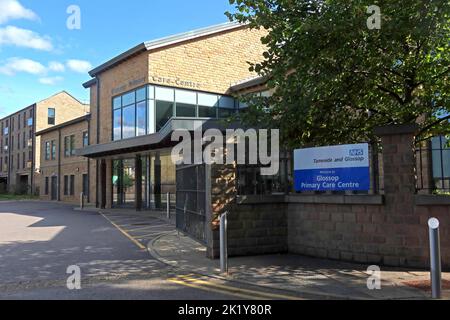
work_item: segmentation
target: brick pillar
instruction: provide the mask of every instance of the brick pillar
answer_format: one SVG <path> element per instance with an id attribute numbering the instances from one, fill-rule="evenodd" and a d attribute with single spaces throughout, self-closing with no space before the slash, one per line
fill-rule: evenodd
<path id="1" fill-rule="evenodd" d="M 381 140 L 383 151 L 383 162 L 384 186 L 387 210 L 394 214 L 411 214 L 413 210 L 413 199 L 416 189 L 416 182 L 415 177 L 416 173 L 415 166 L 416 165 L 414 147 L 414 138 L 418 131 L 418 125 L 392 125 L 376 128 L 374 132 Z"/>

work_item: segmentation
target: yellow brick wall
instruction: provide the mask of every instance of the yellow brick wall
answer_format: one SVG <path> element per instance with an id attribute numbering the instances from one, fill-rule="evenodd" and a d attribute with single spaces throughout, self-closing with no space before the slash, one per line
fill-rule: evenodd
<path id="1" fill-rule="evenodd" d="M 48 108 L 55 108 L 56 110 L 55 126 L 82 116 L 89 112 L 89 106 L 86 106 L 66 92 L 63 91 L 36 104 L 36 117 L 35 115 L 36 123 L 36 132 L 49 128 L 52 125 L 48 125 Z M 39 170 L 40 168 L 41 150 L 42 144 L 40 136 L 35 138 L 35 161 L 36 165 L 34 169 Z M 39 180 L 40 176 L 39 174 L 35 174 L 35 185 L 42 185 Z"/>
<path id="2" fill-rule="evenodd" d="M 149 55 L 149 78 L 151 83 L 160 84 L 158 77 L 171 79 L 170 86 L 179 87 L 187 87 L 177 83 L 176 78 L 182 81 L 198 83 L 200 90 L 223 94 L 228 93 L 230 86 L 239 81 L 255 75 L 249 72 L 249 62 L 254 63 L 263 61 L 262 53 L 265 49 L 260 40 L 267 32 L 263 30 L 252 30 L 244 27 L 202 38 L 152 52 Z"/>
<path id="3" fill-rule="evenodd" d="M 108 70 L 100 75 L 100 118 L 100 143 L 106 143 L 112 141 L 112 97 L 133 89 L 133 88 L 145 85 L 148 81 L 148 55 L 144 53 L 129 60 L 128 60 L 112 69 Z M 135 86 L 130 86 L 128 85 L 130 81 L 134 81 L 139 79 L 143 79 L 139 85 Z M 113 93 L 113 90 L 123 86 L 126 85 L 126 89 L 117 93 Z M 95 132 L 97 132 L 96 123 L 96 114 L 93 118 L 93 123 L 95 123 Z M 96 85 L 90 89 L 96 91 Z M 96 93 L 91 98 L 96 98 Z"/>

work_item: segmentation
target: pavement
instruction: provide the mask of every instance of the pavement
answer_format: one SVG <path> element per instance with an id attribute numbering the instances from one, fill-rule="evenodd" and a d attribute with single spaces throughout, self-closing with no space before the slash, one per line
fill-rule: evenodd
<path id="1" fill-rule="evenodd" d="M 229 258 L 229 275 L 220 275 L 219 261 L 207 259 L 204 246 L 175 230 L 173 215 L 169 220 L 163 212 L 137 212 L 133 210 L 99 210 L 91 207 L 81 211 L 64 204 L 40 202 L 0 202 L 0 299 L 96 299 L 223 300 L 247 299 L 266 300 L 331 299 L 428 299 L 431 293 L 422 289 L 429 279 L 429 274 L 423 271 L 386 268 L 381 269 L 381 290 L 368 290 L 367 285 L 367 266 L 306 257 L 295 255 L 276 255 Z M 67 269 L 69 265 L 78 265 L 82 271 L 82 290 L 68 290 L 66 283 L 68 278 Z M 450 274 L 444 273 L 443 278 L 450 283 Z M 449 290 L 445 290 L 444 297 L 450 298 Z"/>
<path id="2" fill-rule="evenodd" d="M 176 231 L 173 231 L 160 235 L 147 244 L 151 255 L 166 264 L 184 271 L 228 280 L 228 281 L 274 289 L 283 288 L 284 294 L 297 295 L 309 294 L 319 299 L 380 299 L 384 300 L 399 299 L 429 299 L 431 295 L 429 288 L 429 272 L 417 270 L 408 270 L 401 268 L 381 268 L 381 290 L 368 290 L 367 281 L 370 275 L 367 271 L 368 265 L 341 262 L 287 254 L 246 257 L 229 257 L 229 274 L 225 275 L 220 275 L 219 261 L 206 258 L 206 251 L 203 245 Z M 446 285 L 446 290 L 443 290 L 443 299 L 450 299 L 450 273 L 443 273 L 443 280 Z"/>

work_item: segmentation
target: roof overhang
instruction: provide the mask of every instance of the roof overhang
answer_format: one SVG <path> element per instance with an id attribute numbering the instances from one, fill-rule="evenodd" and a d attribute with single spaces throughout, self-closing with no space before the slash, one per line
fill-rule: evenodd
<path id="1" fill-rule="evenodd" d="M 106 70 L 111 68 L 124 61 L 143 52 L 159 49 L 174 45 L 199 38 L 209 36 L 218 33 L 240 28 L 247 26 L 247 24 L 236 22 L 229 22 L 220 24 L 187 32 L 141 43 L 127 51 L 119 55 L 99 66 L 90 71 L 89 76 L 93 77 Z"/>
<path id="2" fill-rule="evenodd" d="M 267 76 L 258 76 L 253 78 L 245 80 L 235 84 L 230 88 L 232 92 L 238 92 L 249 89 L 255 87 L 265 85 L 269 79 L 269 77 Z"/>
<path id="3" fill-rule="evenodd" d="M 202 118 L 193 119 L 191 118 L 172 118 L 159 132 L 154 134 L 138 137 L 103 144 L 93 145 L 80 149 L 76 150 L 76 155 L 91 158 L 97 158 L 115 156 L 133 153 L 136 153 L 172 147 L 179 142 L 172 142 L 171 139 L 172 133 L 177 130 L 186 130 L 193 132 L 201 126 L 203 131 L 210 129 L 218 129 L 223 131 L 227 129 L 237 129 L 243 127 L 239 123 L 225 124 L 222 120 Z"/>
<path id="4" fill-rule="evenodd" d="M 82 84 L 84 88 L 88 89 L 89 88 L 97 84 L 97 79 L 95 78 L 92 79 Z"/>

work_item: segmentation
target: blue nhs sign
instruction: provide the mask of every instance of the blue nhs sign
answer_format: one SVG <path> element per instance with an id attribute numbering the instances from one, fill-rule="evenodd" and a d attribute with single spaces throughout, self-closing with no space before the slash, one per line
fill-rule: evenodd
<path id="1" fill-rule="evenodd" d="M 356 144 L 352 145 L 345 145 L 300 149 L 294 151 L 294 186 L 296 191 L 368 191 L 370 187 L 369 148 L 368 144 Z"/>

